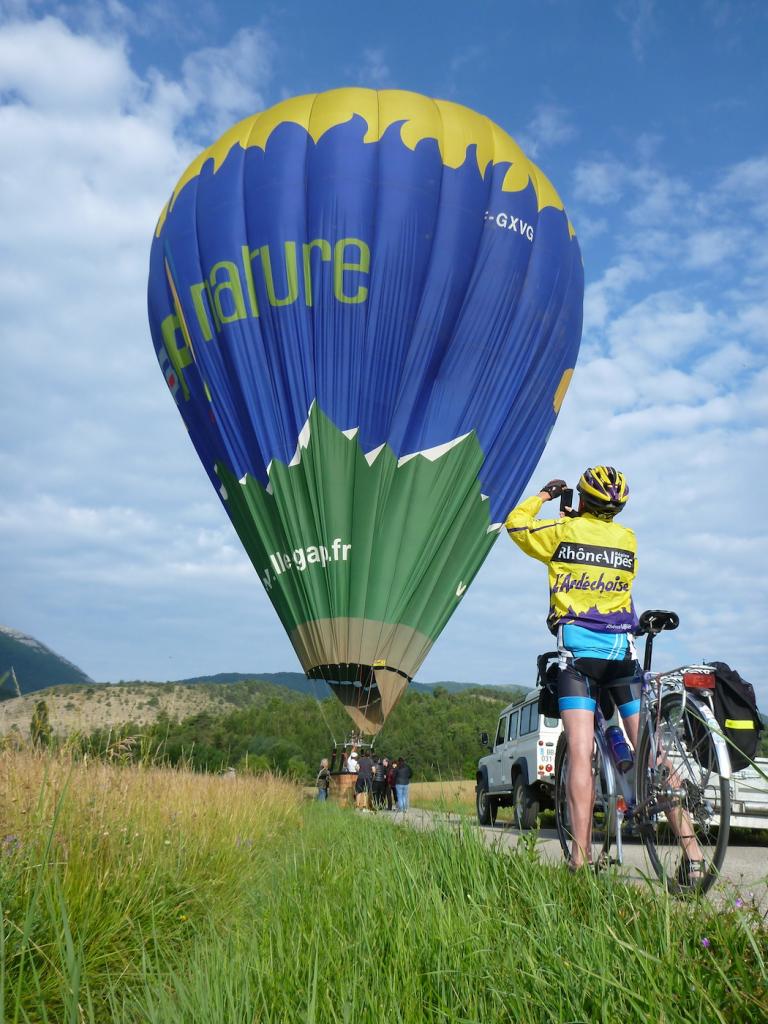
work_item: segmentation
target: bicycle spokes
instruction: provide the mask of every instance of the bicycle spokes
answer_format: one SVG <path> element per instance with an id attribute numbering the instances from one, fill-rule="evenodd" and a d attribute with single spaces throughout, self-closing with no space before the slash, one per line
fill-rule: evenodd
<path id="1" fill-rule="evenodd" d="M 673 893 L 705 891 L 714 881 L 725 854 L 730 812 L 730 795 L 726 762 L 720 762 L 721 752 L 708 721 L 697 704 L 677 693 L 663 697 L 655 713 L 655 729 L 645 728 L 639 742 L 637 787 L 638 801 L 636 812 L 640 833 L 655 871 Z"/>

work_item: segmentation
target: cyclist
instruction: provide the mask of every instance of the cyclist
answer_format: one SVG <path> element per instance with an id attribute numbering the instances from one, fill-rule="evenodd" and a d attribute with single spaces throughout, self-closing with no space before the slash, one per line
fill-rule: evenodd
<path id="1" fill-rule="evenodd" d="M 559 656 L 558 702 L 569 751 L 567 797 L 573 840 L 569 865 L 574 871 L 582 866 L 589 847 L 594 796 L 592 766 L 595 704 L 602 688 L 609 686 L 631 744 L 636 748 L 640 709 L 641 671 L 635 655 L 634 632 L 638 625 L 631 594 L 637 567 L 637 549 L 634 531 L 613 521 L 628 501 L 629 489 L 624 475 L 613 467 L 600 465 L 586 469 L 578 481 L 579 507 L 555 519 L 536 519 L 543 503 L 560 496 L 567 485 L 563 479 L 550 480 L 537 495 L 526 499 L 509 513 L 505 525 L 512 539 L 527 554 L 548 564 L 550 593 L 549 628 L 557 636 Z M 683 836 L 688 861 L 686 867 L 690 876 L 703 871 L 700 848 L 692 836 Z M 685 819 L 669 822 L 679 835 L 685 827 Z"/>

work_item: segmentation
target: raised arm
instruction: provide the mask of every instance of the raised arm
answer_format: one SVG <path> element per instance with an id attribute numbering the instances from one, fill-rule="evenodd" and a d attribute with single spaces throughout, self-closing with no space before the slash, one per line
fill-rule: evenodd
<path id="1" fill-rule="evenodd" d="M 548 562 L 556 549 L 564 519 L 537 519 L 536 517 L 545 502 L 559 496 L 566 485 L 565 481 L 557 479 L 549 482 L 537 495 L 527 498 L 512 510 L 506 519 L 505 526 L 511 538 L 525 553 L 543 562 Z"/>

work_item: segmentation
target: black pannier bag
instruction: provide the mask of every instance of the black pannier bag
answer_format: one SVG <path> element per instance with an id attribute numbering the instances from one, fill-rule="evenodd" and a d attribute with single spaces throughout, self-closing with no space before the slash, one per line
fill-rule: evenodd
<path id="1" fill-rule="evenodd" d="M 747 682 L 734 670 L 724 663 L 715 661 L 710 663 L 715 670 L 716 682 L 713 698 L 713 705 L 715 716 L 726 738 L 732 769 L 737 771 L 745 767 L 755 758 L 760 734 L 763 727 L 758 710 L 753 686 Z"/>
<path id="2" fill-rule="evenodd" d="M 540 688 L 539 701 L 539 713 L 549 718 L 559 719 L 558 692 L 557 682 L 558 676 L 558 652 L 550 652 L 538 656 L 537 661 L 538 674 L 536 686 Z"/>

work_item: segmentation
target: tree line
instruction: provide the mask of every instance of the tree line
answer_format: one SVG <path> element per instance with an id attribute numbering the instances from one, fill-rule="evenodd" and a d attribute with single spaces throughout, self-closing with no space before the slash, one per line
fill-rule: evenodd
<path id="1" fill-rule="evenodd" d="M 200 771 L 219 772 L 232 767 L 240 771 L 280 771 L 305 780 L 314 779 L 321 758 L 330 756 L 335 744 L 340 748 L 351 733 L 351 722 L 335 697 L 321 701 L 291 694 L 289 698 L 259 694 L 257 684 L 241 683 L 245 696 L 250 686 L 260 698 L 257 702 L 222 713 L 207 711 L 177 721 L 162 713 L 153 724 L 142 726 L 129 722 L 113 729 L 99 729 L 77 741 L 84 753 L 118 756 L 129 760 L 158 759 L 173 765 L 183 764 Z M 428 694 L 407 691 L 375 740 L 374 750 L 382 755 L 406 757 L 420 780 L 473 778 L 478 758 L 484 752 L 479 739 L 481 731 L 493 731 L 499 712 L 512 698 L 514 691 L 485 688 L 453 694 L 440 687 Z"/>

